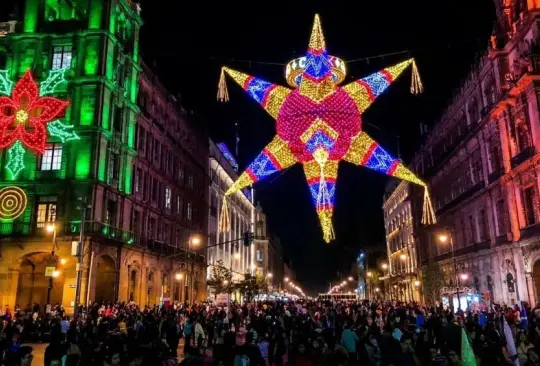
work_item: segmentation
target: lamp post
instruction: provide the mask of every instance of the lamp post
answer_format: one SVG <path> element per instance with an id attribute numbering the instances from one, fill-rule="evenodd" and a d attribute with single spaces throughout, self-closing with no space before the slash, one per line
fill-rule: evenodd
<path id="1" fill-rule="evenodd" d="M 84 199 L 78 198 L 82 201 L 81 212 L 81 222 L 79 236 L 79 240 L 77 250 L 77 261 L 76 268 L 77 266 L 76 291 L 74 305 L 74 313 L 78 315 L 79 303 L 80 303 L 81 289 L 82 278 L 83 268 L 83 259 L 84 237 L 84 231 L 86 216 L 86 211 L 88 207 L 87 200 L 86 196 Z M 88 302 L 88 299 L 85 300 Z M 89 284 L 86 285 L 89 286 Z"/>
<path id="2" fill-rule="evenodd" d="M 450 243 L 453 261 L 454 275 L 456 286 L 456 293 L 458 301 L 458 307 L 456 311 L 460 309 L 460 297 L 459 284 L 459 280 L 457 270 L 457 264 L 455 254 L 453 239 L 452 235 L 449 235 L 443 234 L 439 236 L 439 241 L 443 244 L 445 244 L 448 240 Z"/>
<path id="3" fill-rule="evenodd" d="M 196 260 L 191 260 L 191 269 L 189 273 L 189 286 L 186 280 L 186 299 L 189 292 L 189 302 L 194 303 L 193 299 L 194 277 L 194 261 Z M 186 270 L 190 260 L 190 250 L 192 246 L 197 246 L 201 243 L 201 239 L 199 235 L 195 234 L 190 236 L 188 240 L 186 254 Z"/>
<path id="4" fill-rule="evenodd" d="M 52 233 L 52 242 L 53 244 L 51 252 L 51 261 L 54 266 L 54 270 L 50 277 L 49 278 L 49 282 L 48 286 L 47 293 L 46 305 L 51 305 L 52 308 L 52 304 L 50 302 L 51 294 L 53 286 L 53 278 L 54 278 L 58 277 L 60 273 L 56 269 L 56 259 L 55 255 L 56 239 L 56 227 L 55 223 L 49 223 L 46 227 L 47 232 Z"/>

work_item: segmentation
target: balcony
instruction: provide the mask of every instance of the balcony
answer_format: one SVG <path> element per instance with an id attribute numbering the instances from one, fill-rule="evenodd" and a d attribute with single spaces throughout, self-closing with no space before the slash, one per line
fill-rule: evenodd
<path id="1" fill-rule="evenodd" d="M 540 223 L 536 223 L 531 225 L 530 225 L 521 229 L 520 232 L 520 239 L 522 240 L 533 236 L 540 235 Z"/>
<path id="2" fill-rule="evenodd" d="M 518 154 L 511 158 L 511 165 L 512 169 L 518 166 L 530 158 L 535 154 L 535 150 L 533 146 L 526 148 Z"/>
<path id="3" fill-rule="evenodd" d="M 478 192 L 485 188 L 485 182 L 481 181 L 468 189 L 458 196 L 453 200 L 447 203 L 438 209 L 436 213 L 440 215 L 449 210 L 457 206 Z"/>
<path id="4" fill-rule="evenodd" d="M 496 181 L 502 176 L 503 172 L 503 170 L 501 169 L 496 169 L 488 175 L 488 184 L 490 184 Z"/>

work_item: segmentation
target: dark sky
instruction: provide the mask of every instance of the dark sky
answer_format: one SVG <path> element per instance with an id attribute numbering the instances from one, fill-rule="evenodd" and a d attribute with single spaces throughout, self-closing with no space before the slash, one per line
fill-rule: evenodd
<path id="1" fill-rule="evenodd" d="M 452 92 L 470 68 L 477 50 L 486 48 L 495 16 L 493 0 L 327 1 L 192 1 L 140 0 L 144 22 L 141 32 L 141 50 L 146 63 L 153 67 L 170 90 L 182 93 L 184 104 L 207 119 L 211 136 L 217 141 L 224 140 L 232 147 L 234 140 L 234 122 L 238 121 L 241 140 L 239 162 L 244 168 L 275 135 L 274 120 L 229 80 L 231 100 L 228 104 L 218 104 L 215 99 L 220 66 L 225 64 L 244 72 L 284 85 L 284 63 L 305 54 L 315 12 L 320 14 L 329 52 L 347 61 L 406 50 L 417 60 L 426 91 L 423 95 L 416 97 L 409 94 L 410 74 L 406 73 L 364 116 L 364 129 L 392 153 L 399 153 L 406 162 L 420 144 L 419 123 L 433 124 Z M 381 205 L 384 189 L 388 179 L 382 175 L 343 163 L 340 167 L 334 219 L 337 240 L 328 245 L 322 242 L 321 233 L 301 167 L 297 166 L 256 185 L 257 196 L 268 216 L 271 230 L 278 235 L 305 291 L 311 294 L 325 290 L 338 271 L 346 272 L 362 247 L 368 245 L 384 245 L 384 229 Z M 347 68 L 350 79 L 358 78 L 408 58 L 407 53 L 348 63 Z"/>

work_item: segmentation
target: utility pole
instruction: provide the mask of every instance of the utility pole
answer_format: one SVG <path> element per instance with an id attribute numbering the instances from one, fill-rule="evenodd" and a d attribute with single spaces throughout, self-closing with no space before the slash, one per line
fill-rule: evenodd
<path id="1" fill-rule="evenodd" d="M 81 221 L 79 233 L 79 239 L 77 247 L 77 278 L 76 289 L 75 300 L 74 307 L 75 305 L 74 313 L 78 315 L 81 291 L 82 278 L 83 270 L 83 259 L 84 237 L 84 231 L 86 218 L 87 202 L 87 197 L 81 198 L 79 196 L 79 200 L 82 201 L 82 207 L 80 207 L 81 213 Z M 89 286 L 89 284 L 86 285 Z"/>

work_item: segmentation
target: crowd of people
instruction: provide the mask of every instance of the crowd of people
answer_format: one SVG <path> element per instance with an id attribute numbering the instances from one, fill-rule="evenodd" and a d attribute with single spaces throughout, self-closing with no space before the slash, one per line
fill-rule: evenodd
<path id="1" fill-rule="evenodd" d="M 457 312 L 439 307 L 427 307 L 414 303 L 364 301 L 346 302 L 322 302 L 301 300 L 296 302 L 255 302 L 220 306 L 209 303 L 140 308 L 134 304 L 98 305 L 80 308 L 76 317 L 68 318 L 60 306 L 55 306 L 46 314 L 42 314 L 38 306 L 5 311 L 0 329 L 0 353 L 1 365 L 34 365 L 32 347 L 25 344 L 46 342 L 44 366 L 129 365 L 168 366 L 172 365 L 275 366 L 289 365 L 308 366 L 338 366 L 355 365 L 378 366 L 492 366 L 507 365 L 540 366 L 540 308 L 521 310 L 516 307 L 492 307 L 489 312 Z"/>

